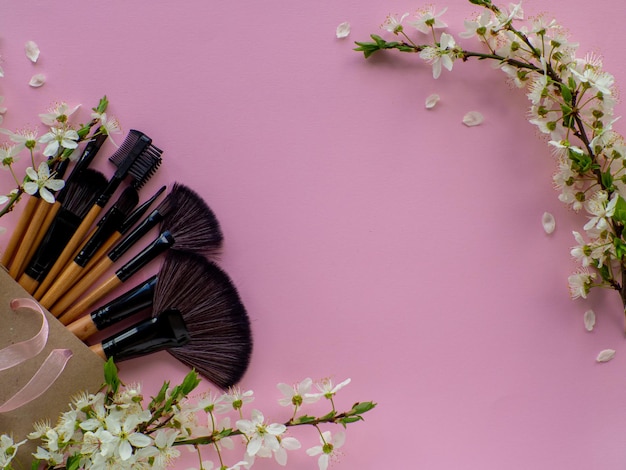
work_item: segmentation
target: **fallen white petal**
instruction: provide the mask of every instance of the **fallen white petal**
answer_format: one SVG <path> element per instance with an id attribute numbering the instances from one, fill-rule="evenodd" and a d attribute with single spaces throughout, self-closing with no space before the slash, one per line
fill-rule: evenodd
<path id="1" fill-rule="evenodd" d="M 34 63 L 36 63 L 39 57 L 40 53 L 40 51 L 37 45 L 34 41 L 27 41 L 25 45 L 25 50 L 27 58 L 33 62 Z"/>
<path id="2" fill-rule="evenodd" d="M 35 74 L 31 79 L 29 83 L 30 87 L 39 87 L 43 85 L 45 83 L 46 79 L 45 75 L 41 74 Z"/>
<path id="3" fill-rule="evenodd" d="M 585 312 L 584 317 L 584 321 L 585 329 L 588 331 L 592 331 L 595 325 L 596 321 L 596 316 L 594 311 L 593 310 L 589 310 Z"/>
<path id="4" fill-rule="evenodd" d="M 476 111 L 469 111 L 463 118 L 463 119 L 462 123 L 469 127 L 480 125 L 483 122 L 484 118 L 482 114 L 480 112 Z"/>
<path id="5" fill-rule="evenodd" d="M 542 224 L 544 229 L 547 234 L 550 234 L 554 232 L 556 224 L 554 216 L 550 213 L 545 211 L 542 217 Z"/>
<path id="6" fill-rule="evenodd" d="M 350 33 L 350 23 L 346 22 L 342 22 L 344 23 L 339 24 L 336 29 L 336 37 L 339 38 L 343 38 L 347 37 Z"/>
<path id="7" fill-rule="evenodd" d="M 425 105 L 426 109 L 430 109 L 434 107 L 440 99 L 440 96 L 437 94 L 431 94 L 426 98 Z"/>
<path id="8" fill-rule="evenodd" d="M 614 358 L 616 351 L 612 349 L 605 349 L 598 354 L 596 361 L 599 362 L 607 362 Z"/>

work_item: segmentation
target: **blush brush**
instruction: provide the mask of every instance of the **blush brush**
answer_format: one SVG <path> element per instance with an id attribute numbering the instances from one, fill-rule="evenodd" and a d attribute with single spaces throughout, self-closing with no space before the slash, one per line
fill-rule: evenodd
<path id="1" fill-rule="evenodd" d="M 223 238 L 219 223 L 214 213 L 200 196 L 186 186 L 177 184 L 171 192 L 177 195 L 169 201 L 174 204 L 172 213 L 161 222 L 161 234 L 151 243 L 115 272 L 115 274 L 93 289 L 93 283 L 133 246 L 135 231 L 122 240 L 112 251 L 95 266 L 49 310 L 66 325 L 85 312 L 100 299 L 120 286 L 151 261 L 170 248 L 174 250 L 212 255 L 219 253 Z M 87 291 L 90 291 L 76 303 L 72 303 Z"/>
<path id="2" fill-rule="evenodd" d="M 99 192 L 92 206 L 77 229 L 55 261 L 48 273 L 35 292 L 35 298 L 41 299 L 56 277 L 70 260 L 75 251 L 83 241 L 96 219 L 115 191 L 129 175 L 132 180 L 132 186 L 138 189 L 151 177 L 160 165 L 162 151 L 156 147 L 152 145 L 152 140 L 142 132 L 135 130 L 131 130 L 119 149 L 108 159 L 118 167 L 113 176 L 103 190 Z"/>
<path id="3" fill-rule="evenodd" d="M 188 253 L 181 253 L 173 256 L 167 256 L 159 273 L 154 290 L 152 318 L 139 322 L 91 347 L 93 351 L 104 357 L 120 361 L 164 349 L 180 361 L 193 368 L 217 386 L 225 389 L 237 383 L 241 378 L 249 365 L 253 343 L 249 318 L 235 286 L 229 276 L 219 267 L 202 256 Z"/>
<path id="4" fill-rule="evenodd" d="M 94 190 L 101 190 L 107 183 L 106 177 L 100 171 L 85 169 L 80 178 L 70 182 L 65 200 L 24 272 L 19 278 L 19 284 L 32 295 L 41 281 L 45 277 L 57 256 L 62 251 L 65 244 L 70 238 L 93 203 Z"/>

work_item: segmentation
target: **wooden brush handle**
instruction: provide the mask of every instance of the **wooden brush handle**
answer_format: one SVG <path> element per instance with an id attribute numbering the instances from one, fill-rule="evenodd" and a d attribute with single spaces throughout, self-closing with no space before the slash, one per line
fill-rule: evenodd
<path id="1" fill-rule="evenodd" d="M 83 271 L 83 268 L 74 262 L 71 263 L 54 282 L 46 292 L 39 302 L 44 308 L 50 309 L 59 298 L 72 287 Z"/>
<path id="2" fill-rule="evenodd" d="M 94 285 L 97 280 L 111 267 L 113 263 L 110 258 L 105 257 L 91 270 L 87 273 L 69 290 L 49 309 L 51 313 L 58 317 L 65 313 L 74 303 L 75 301 Z M 84 310 L 81 311 L 81 315 L 84 311 Z"/>
<path id="3" fill-rule="evenodd" d="M 84 315 L 75 321 L 67 325 L 67 329 L 80 339 L 84 341 L 97 332 L 98 330 L 90 315 Z"/>
<path id="4" fill-rule="evenodd" d="M 13 279 L 17 279 L 22 272 L 25 264 L 28 253 L 33 245 L 38 233 L 39 229 L 42 225 L 46 216 L 48 203 L 41 198 L 36 202 L 36 206 L 32 214 L 27 230 L 25 231 L 13 258 L 10 265 L 9 273 Z"/>
<path id="5" fill-rule="evenodd" d="M 60 316 L 59 320 L 65 325 L 66 325 L 73 321 L 85 312 L 89 311 L 90 307 L 103 297 L 122 285 L 122 281 L 118 277 L 114 275 L 94 290 L 90 292 L 71 308 Z"/>
<path id="6" fill-rule="evenodd" d="M 39 286 L 34 296 L 37 300 L 41 299 L 53 282 L 56 277 L 71 259 L 72 255 L 84 239 L 102 208 L 96 204 L 94 204 L 73 235 L 56 261 L 53 266 Z"/>
<path id="7" fill-rule="evenodd" d="M 101 343 L 100 343 L 90 346 L 90 348 L 94 353 L 98 354 L 101 358 L 105 360 L 107 359 L 106 354 L 105 354 Z"/>
<path id="8" fill-rule="evenodd" d="M 32 214 L 36 207 L 39 198 L 32 196 L 30 196 L 25 206 L 17 225 L 13 231 L 11 237 L 2 257 L 2 264 L 8 268 L 19 244 L 30 222 Z"/>
<path id="9" fill-rule="evenodd" d="M 47 204 L 45 205 L 46 211 L 46 216 L 40 228 L 38 229 L 37 234 L 30 248 L 26 257 L 19 276 L 21 276 L 24 270 L 28 265 L 42 241 L 61 207 L 61 203 L 55 201 L 53 205 Z"/>
<path id="10" fill-rule="evenodd" d="M 96 252 L 88 262 L 84 269 L 83 273 L 89 272 L 99 261 L 105 257 L 117 242 L 121 239 L 122 235 L 120 232 L 114 232 Z"/>
<path id="11" fill-rule="evenodd" d="M 38 285 L 39 285 L 38 281 L 35 280 L 25 273 L 20 276 L 18 283 L 28 292 L 28 293 L 32 295 L 35 291 L 36 290 Z"/>

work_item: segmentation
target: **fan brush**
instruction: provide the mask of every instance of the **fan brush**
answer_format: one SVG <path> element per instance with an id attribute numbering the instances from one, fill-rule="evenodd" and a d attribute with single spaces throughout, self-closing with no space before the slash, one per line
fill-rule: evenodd
<path id="1" fill-rule="evenodd" d="M 202 375 L 219 387 L 228 388 L 239 381 L 248 367 L 252 350 L 252 337 L 249 319 L 235 286 L 227 274 L 216 265 L 200 255 L 188 253 L 172 253 L 167 256 L 159 273 L 154 290 L 152 309 L 152 318 L 140 322 L 90 347 L 104 358 L 112 357 L 118 361 L 165 349 L 180 361 L 195 369 Z M 148 289 L 144 287 L 142 297 Z"/>
<path id="2" fill-rule="evenodd" d="M 137 255 L 116 271 L 114 275 L 92 290 L 94 281 L 118 260 L 134 244 L 126 242 L 133 239 L 133 233 L 130 234 L 104 258 L 95 266 L 49 310 L 59 318 L 62 323 L 66 325 L 88 310 L 97 301 L 120 286 L 157 256 L 170 248 L 175 250 L 213 255 L 219 251 L 223 238 L 219 223 L 214 213 L 199 195 L 188 187 L 178 184 L 171 190 L 175 196 L 168 202 L 173 203 L 172 213 L 161 222 L 161 234 Z M 77 304 L 72 303 L 88 290 L 89 291 Z"/>

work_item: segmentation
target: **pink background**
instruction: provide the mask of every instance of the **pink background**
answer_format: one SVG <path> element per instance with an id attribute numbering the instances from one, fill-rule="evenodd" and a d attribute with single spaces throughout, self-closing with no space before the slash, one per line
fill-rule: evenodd
<path id="1" fill-rule="evenodd" d="M 356 400 L 375 400 L 379 406 L 361 423 L 350 427 L 338 468 L 516 469 L 622 469 L 626 463 L 626 363 L 621 306 L 616 292 L 594 292 L 588 301 L 571 301 L 566 278 L 576 267 L 569 254 L 573 229 L 579 230 L 586 217 L 566 211 L 551 184 L 554 161 L 548 148 L 525 118 L 527 99 L 486 63 L 458 63 L 437 81 L 416 56 L 387 55 L 366 60 L 351 50 L 354 42 L 375 33 L 387 14 L 414 10 L 422 4 L 406 1 L 344 0 L 235 2 L 67 1 L 16 0 L 6 3 L 0 22 L 0 50 L 6 77 L 0 83 L 8 111 L 3 125 L 12 129 L 38 125 L 37 115 L 57 100 L 83 105 L 83 116 L 104 93 L 125 129 L 143 129 L 165 153 L 162 168 L 143 194 L 177 180 L 197 190 L 218 214 L 226 240 L 220 263 L 237 284 L 254 326 L 255 346 L 251 366 L 240 385 L 257 393 L 256 405 L 273 421 L 287 420 L 289 412 L 276 404 L 276 383 L 329 376 L 338 381 L 351 377 L 352 383 L 338 395 L 338 406 L 348 408 Z M 595 11 L 584 0 L 526 1 L 527 16 L 547 10 L 571 31 L 584 52 L 601 52 L 619 87 L 626 79 L 621 48 L 622 2 L 607 0 Z M 123 379 L 142 382 L 148 396 L 165 380 L 179 381 L 188 370 L 165 353 L 121 364 Z M 476 7 L 454 0 L 445 18 L 455 37 Z M 36 40 L 43 54 L 35 66 L 26 60 L 22 47 L 27 40 Z M 316 469 L 317 463 L 301 450 L 289 456 L 293 468 Z M 472 129 L 460 124 L 464 113 L 481 110 L 486 122 Z M 557 231 L 548 237 L 540 226 L 543 211 L 555 214 Z M 582 316 L 591 307 L 599 315 L 595 332 L 585 332 Z M 596 364 L 596 354 L 607 347 L 618 350 L 612 363 Z M 294 432 L 306 448 L 318 442 L 312 429 Z M 348 39 L 335 39 L 335 27 L 345 20 L 353 25 Z M 32 74 L 45 72 L 48 82 L 37 90 L 26 85 Z M 436 109 L 424 110 L 424 99 L 434 91 L 443 97 Z M 193 455 L 185 453 L 175 468 L 198 466 Z M 275 462 L 259 462 L 254 468 L 278 468 Z M 10 229 L 16 217 L 12 214 L 1 223 Z M 8 191 L 8 172 L 1 179 Z"/>

